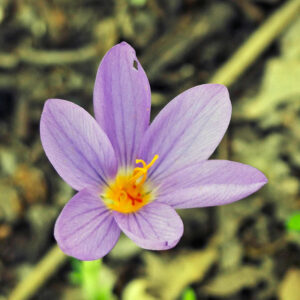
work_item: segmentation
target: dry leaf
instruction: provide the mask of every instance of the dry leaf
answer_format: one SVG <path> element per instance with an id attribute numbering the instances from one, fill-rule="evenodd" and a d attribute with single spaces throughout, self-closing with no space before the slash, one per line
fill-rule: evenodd
<path id="1" fill-rule="evenodd" d="M 196 281 L 199 282 L 204 276 L 208 270 L 217 259 L 218 253 L 215 248 L 208 248 L 202 251 L 188 251 L 182 252 L 176 255 L 158 255 L 148 252 L 144 254 L 144 258 L 146 265 L 146 278 L 135 280 L 126 287 L 123 297 L 124 300 L 145 299 L 157 299 L 172 300 L 177 299 L 185 287 Z"/>
<path id="2" fill-rule="evenodd" d="M 284 279 L 279 287 L 279 292 L 278 292 L 280 300 L 300 300 L 300 269 L 290 269 L 285 275 Z"/>

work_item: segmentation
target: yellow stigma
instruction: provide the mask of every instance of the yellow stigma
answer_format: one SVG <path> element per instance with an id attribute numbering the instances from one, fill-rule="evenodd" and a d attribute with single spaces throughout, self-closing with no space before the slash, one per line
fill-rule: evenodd
<path id="1" fill-rule="evenodd" d="M 136 164 L 142 164 L 142 167 L 135 167 L 131 174 L 128 174 L 124 172 L 120 172 L 113 181 L 109 183 L 107 187 L 105 188 L 101 197 L 104 202 L 108 208 L 122 213 L 130 213 L 138 211 L 142 207 L 148 203 L 153 200 L 154 196 L 149 186 L 145 182 L 147 178 L 147 173 L 149 169 L 155 162 L 158 158 L 158 155 L 155 155 L 151 162 L 148 164 L 144 161 L 140 159 L 136 159 Z"/>

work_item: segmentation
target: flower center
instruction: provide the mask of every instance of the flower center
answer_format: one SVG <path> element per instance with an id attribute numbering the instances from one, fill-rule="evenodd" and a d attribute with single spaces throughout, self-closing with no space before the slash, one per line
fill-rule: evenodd
<path id="1" fill-rule="evenodd" d="M 138 159 L 136 160 L 136 164 L 142 164 L 142 167 L 135 167 L 131 174 L 127 174 L 123 172 L 119 173 L 114 180 L 104 190 L 102 196 L 101 194 L 102 199 L 108 208 L 122 213 L 130 213 L 138 211 L 142 207 L 154 199 L 153 193 L 147 185 L 146 182 L 147 177 L 147 173 L 149 169 L 155 162 L 158 158 L 158 155 L 155 155 L 151 162 L 147 165 L 144 160 Z"/>

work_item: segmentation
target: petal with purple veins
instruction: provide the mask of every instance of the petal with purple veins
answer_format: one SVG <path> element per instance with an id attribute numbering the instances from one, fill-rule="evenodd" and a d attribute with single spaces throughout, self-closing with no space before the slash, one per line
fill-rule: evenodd
<path id="1" fill-rule="evenodd" d="M 117 164 L 113 148 L 108 138 L 97 123 L 83 108 L 68 101 L 55 99 L 51 99 L 46 102 L 42 115 L 40 125 L 41 138 L 42 144 L 47 156 L 54 167 L 61 177 L 76 190 L 80 190 L 87 186 L 97 186 L 105 183 L 107 179 L 115 175 L 117 168 Z"/>
<path id="2" fill-rule="evenodd" d="M 94 109 L 96 119 L 109 138 L 115 150 L 119 162 L 122 167 L 135 163 L 137 147 L 140 143 L 145 131 L 149 125 L 151 101 L 151 95 L 150 86 L 146 75 L 142 67 L 136 57 L 135 51 L 131 46 L 123 42 L 109 50 L 102 60 L 97 75 L 94 88 Z"/>
<path id="3" fill-rule="evenodd" d="M 157 201 L 167 204 L 177 209 L 184 208 L 188 208 L 214 206 L 228 204 L 246 197 L 255 192 L 267 183 L 267 179 L 262 172 L 251 166 L 235 162 L 223 160 L 209 160 L 199 163 L 190 165 L 183 169 L 164 178 L 159 188 L 159 195 Z"/>
<path id="4" fill-rule="evenodd" d="M 55 227 L 54 234 L 59 246 L 63 252 L 80 260 L 93 260 L 101 258 L 109 252 L 114 246 L 118 240 L 120 234 L 120 230 L 111 213 L 102 202 L 96 192 L 92 190 L 84 189 L 76 194 L 64 207 L 56 222 Z"/>
<path id="5" fill-rule="evenodd" d="M 225 86 L 214 84 L 207 84 L 192 88 L 179 95 L 166 106 L 158 115 L 154 120 L 147 131 L 141 145 L 138 157 L 149 163 L 156 154 L 160 156 L 155 164 L 149 171 L 149 176 L 153 181 L 160 182 L 163 178 L 184 167 L 190 164 L 205 160 L 212 154 L 220 142 L 228 126 L 231 115 L 231 105 L 228 92 Z"/>
<path id="6" fill-rule="evenodd" d="M 125 214 L 114 212 L 114 216 L 117 223 L 123 232 L 139 246 L 146 249 L 155 250 L 164 250 L 172 248 L 178 243 L 183 233 L 183 224 L 181 219 L 174 209 L 167 205 L 160 203 L 154 202 L 145 206 L 136 213 Z"/>

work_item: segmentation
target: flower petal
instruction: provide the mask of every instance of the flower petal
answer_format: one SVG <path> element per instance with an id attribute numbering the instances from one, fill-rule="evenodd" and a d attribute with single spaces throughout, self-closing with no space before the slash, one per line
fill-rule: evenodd
<path id="1" fill-rule="evenodd" d="M 111 49 L 103 58 L 97 73 L 94 90 L 94 108 L 96 119 L 109 138 L 116 152 L 116 155 L 121 166 L 126 166 L 133 163 L 136 158 L 136 149 L 140 142 L 143 135 L 149 124 L 151 101 L 151 97 L 150 86 L 146 75 L 142 67 L 136 58 L 135 51 L 131 46 L 124 42 L 122 42 Z"/>
<path id="2" fill-rule="evenodd" d="M 221 140 L 228 126 L 231 114 L 231 105 L 227 89 L 224 86 L 216 84 L 206 84 L 189 89 L 178 96 L 167 105 L 157 116 L 147 131 L 143 140 L 138 157 L 149 163 L 156 153 L 159 155 L 159 159 L 149 171 L 149 176 L 153 180 L 160 182 L 164 177 L 189 164 L 205 160 L 211 155 Z"/>
<path id="3" fill-rule="evenodd" d="M 167 205 L 161 203 L 153 202 L 143 207 L 142 209 L 135 213 L 125 214 L 114 212 L 114 216 L 116 221 L 123 232 L 139 246 L 146 249 L 155 250 L 164 250 L 172 248 L 177 244 L 183 233 L 183 224 L 181 219 L 174 209 Z"/>
<path id="4" fill-rule="evenodd" d="M 41 119 L 40 128 L 42 144 L 47 156 L 54 167 L 61 177 L 76 190 L 80 190 L 87 186 L 91 185 L 96 186 L 105 182 L 107 178 L 114 176 L 116 172 L 117 164 L 112 146 L 108 138 L 94 119 L 81 107 L 65 100 L 51 99 L 46 102 Z"/>
<path id="5" fill-rule="evenodd" d="M 244 198 L 255 192 L 267 183 L 267 179 L 262 172 L 251 166 L 235 162 L 223 160 L 209 160 L 197 164 L 191 165 L 175 173 L 164 179 L 159 189 L 160 193 L 158 197 L 157 201 L 167 204 L 175 208 L 189 208 L 213 206 L 227 204 Z"/>
<path id="6" fill-rule="evenodd" d="M 120 234 L 120 230 L 111 213 L 103 203 L 95 191 L 84 189 L 76 194 L 65 206 L 57 220 L 55 226 L 54 234 L 59 246 L 63 252 L 80 260 L 93 260 L 101 258 L 109 252 L 114 246 L 118 240 Z"/>

